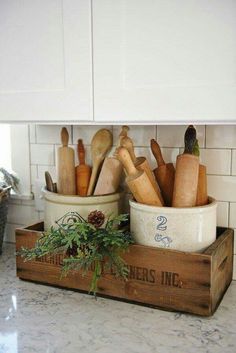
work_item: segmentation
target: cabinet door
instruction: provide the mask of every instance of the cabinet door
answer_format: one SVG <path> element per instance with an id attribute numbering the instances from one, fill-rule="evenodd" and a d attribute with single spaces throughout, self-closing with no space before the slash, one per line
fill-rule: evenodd
<path id="1" fill-rule="evenodd" d="M 89 0 L 0 0 L 0 121 L 63 121 L 68 120 L 73 121 L 84 120 L 92 120 L 91 98 L 92 86 L 91 71 L 91 9 Z"/>
<path id="2" fill-rule="evenodd" d="M 236 0 L 230 0 L 135 0 L 101 0 L 94 1 L 93 10 L 94 75 L 95 121 L 158 122 L 162 123 L 189 122 L 236 122 L 236 47 L 235 43 L 236 33 Z"/>

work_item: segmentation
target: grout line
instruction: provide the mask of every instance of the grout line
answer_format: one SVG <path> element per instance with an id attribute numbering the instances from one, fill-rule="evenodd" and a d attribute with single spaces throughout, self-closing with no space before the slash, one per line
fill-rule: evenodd
<path id="1" fill-rule="evenodd" d="M 228 202 L 228 228 L 230 224 L 230 202 Z"/>
<path id="2" fill-rule="evenodd" d="M 232 175 L 233 167 L 232 168 L 233 160 L 233 151 L 231 148 L 230 152 L 231 150 L 230 164 L 230 175 Z"/>
<path id="3" fill-rule="evenodd" d="M 70 126 L 71 134 L 71 142 L 73 145 L 74 139 L 74 132 L 73 125 Z"/>
<path id="4" fill-rule="evenodd" d="M 37 142 L 37 133 L 36 124 L 34 124 L 34 140 L 36 144 Z"/>
<path id="5" fill-rule="evenodd" d="M 204 130 L 205 134 L 204 141 L 204 148 L 206 148 L 206 133 L 207 127 L 208 126 L 204 125 Z"/>

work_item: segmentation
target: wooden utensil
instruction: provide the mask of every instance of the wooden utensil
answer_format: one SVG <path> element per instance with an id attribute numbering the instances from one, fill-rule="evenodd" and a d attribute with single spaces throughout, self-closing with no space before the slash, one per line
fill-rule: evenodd
<path id="1" fill-rule="evenodd" d="M 79 162 L 79 164 L 80 165 L 76 166 L 76 189 L 77 195 L 84 196 L 88 195 L 87 194 L 88 188 L 91 175 L 91 168 L 90 166 L 85 164 L 85 151 L 82 139 L 78 139 L 77 150 Z"/>
<path id="2" fill-rule="evenodd" d="M 95 188 L 94 195 L 103 195 L 107 194 L 114 193 L 118 190 L 120 183 L 123 170 L 123 168 L 122 164 L 117 157 L 117 149 L 112 157 L 106 157 L 102 166 L 102 168 Z M 117 148 L 119 147 L 122 139 L 127 136 L 127 135 L 129 128 L 128 126 L 124 125 L 119 135 L 118 143 L 117 144 Z"/>
<path id="3" fill-rule="evenodd" d="M 99 176 L 98 181 L 95 188 L 94 195 L 104 195 L 114 193 L 118 190 L 120 183 L 122 173 L 123 169 L 121 162 L 115 157 L 107 157 L 104 162 Z"/>
<path id="4" fill-rule="evenodd" d="M 122 138 L 121 142 L 121 146 L 125 147 L 128 151 L 135 166 L 138 170 L 145 171 L 151 182 L 153 187 L 158 195 L 162 205 L 164 205 L 164 201 L 162 196 L 158 185 L 153 174 L 150 166 L 145 156 L 136 157 L 134 150 L 134 147 L 132 139 L 127 136 L 127 137 Z"/>
<path id="5" fill-rule="evenodd" d="M 171 206 L 172 204 L 173 191 L 174 185 L 175 173 L 175 169 L 173 163 L 165 163 L 164 159 L 163 158 L 159 144 L 153 139 L 151 141 L 151 149 L 154 156 L 157 162 L 158 167 L 153 170 L 156 180 L 159 186 L 166 206 Z"/>
<path id="6" fill-rule="evenodd" d="M 207 177 L 206 170 L 206 166 L 205 166 L 201 164 L 199 166 L 198 182 L 197 197 L 196 202 L 196 206 L 202 206 L 207 204 L 208 202 L 207 183 Z M 200 154 L 200 151 L 198 141 L 197 139 L 193 150 L 193 154 L 197 156 L 201 155 Z"/>
<path id="7" fill-rule="evenodd" d="M 177 156 L 176 169 L 174 185 L 172 207 L 192 207 L 196 205 L 197 191 L 198 184 L 199 162 L 199 157 L 192 154 L 196 140 L 196 130 L 191 124 L 185 132 L 185 149 L 183 154 Z"/>
<path id="8" fill-rule="evenodd" d="M 121 147 L 121 142 L 124 137 L 128 137 L 127 136 L 129 129 L 129 127 L 125 125 L 124 126 L 123 124 L 122 129 L 119 135 L 119 139 L 117 147 L 117 149 L 120 145 Z"/>
<path id="9" fill-rule="evenodd" d="M 150 180 L 145 171 L 141 171 L 137 170 L 135 166 L 127 149 L 123 147 L 119 147 L 117 152 L 119 160 L 121 161 L 127 173 L 126 181 L 136 201 L 145 204 L 149 205 L 162 206 L 162 204 L 158 195 Z"/>
<path id="10" fill-rule="evenodd" d="M 57 168 L 58 186 L 57 184 L 58 189 L 58 193 L 66 195 L 76 195 L 75 170 L 75 157 L 73 148 L 69 147 L 68 146 L 69 137 L 67 129 L 64 126 L 61 131 L 61 135 L 62 147 L 58 147 L 57 162 Z"/>
<path id="11" fill-rule="evenodd" d="M 106 129 L 100 129 L 93 137 L 91 144 L 91 150 L 93 166 L 87 194 L 87 196 L 89 196 L 93 194 L 94 189 L 100 167 L 106 155 L 111 148 L 112 147 L 113 139 L 111 131 Z"/>
<path id="12" fill-rule="evenodd" d="M 206 166 L 201 164 L 199 166 L 198 184 L 197 193 L 196 206 L 202 206 L 208 204 L 208 200 L 207 183 L 207 179 Z"/>
<path id="13" fill-rule="evenodd" d="M 51 192 L 57 193 L 57 187 L 56 183 L 54 183 L 50 174 L 48 171 L 45 171 L 45 175 L 46 189 Z"/>

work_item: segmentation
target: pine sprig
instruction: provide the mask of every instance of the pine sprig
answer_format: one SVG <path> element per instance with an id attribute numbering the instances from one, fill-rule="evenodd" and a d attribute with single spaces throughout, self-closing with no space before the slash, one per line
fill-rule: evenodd
<path id="1" fill-rule="evenodd" d="M 61 224 L 58 220 L 58 228 L 53 227 L 47 232 L 43 233 L 36 243 L 34 248 L 30 249 L 22 247 L 18 254 L 23 257 L 27 261 L 34 260 L 43 256 L 47 255 L 51 256 L 62 252 L 65 256 L 62 267 L 62 276 L 66 276 L 71 271 L 81 271 L 84 276 L 89 270 L 93 269 L 93 274 L 91 284 L 90 291 L 96 294 L 97 288 L 97 283 L 104 270 L 111 271 L 116 276 L 126 279 L 128 274 L 128 268 L 121 255 L 133 241 L 130 233 L 118 227 L 128 221 L 128 215 L 124 214 L 113 218 L 109 218 L 104 228 L 98 228 L 89 223 L 77 214 L 73 213 L 74 221 L 71 221 L 72 217 L 68 214 L 63 217 Z"/>

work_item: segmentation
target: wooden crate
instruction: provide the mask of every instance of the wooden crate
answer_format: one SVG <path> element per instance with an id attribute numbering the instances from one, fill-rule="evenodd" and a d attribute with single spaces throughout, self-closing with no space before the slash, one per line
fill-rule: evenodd
<path id="1" fill-rule="evenodd" d="M 204 316 L 210 316 L 215 312 L 232 280 L 233 258 L 233 229 L 217 228 L 217 240 L 203 253 L 190 253 L 173 250 L 136 245 L 131 245 L 124 258 L 129 267 L 130 273 L 127 281 L 117 278 L 111 273 L 104 273 L 98 283 L 98 295 L 105 296 L 165 309 L 192 313 Z M 22 279 L 83 291 L 89 291 L 92 271 L 83 277 L 81 273 L 71 273 L 66 277 L 60 279 L 61 266 L 64 256 L 60 254 L 52 258 L 44 257 L 35 261 L 26 262 L 17 255 L 17 276 Z M 43 222 L 25 228 L 16 230 L 16 250 L 20 250 L 21 246 L 32 248 L 43 230 Z"/>

